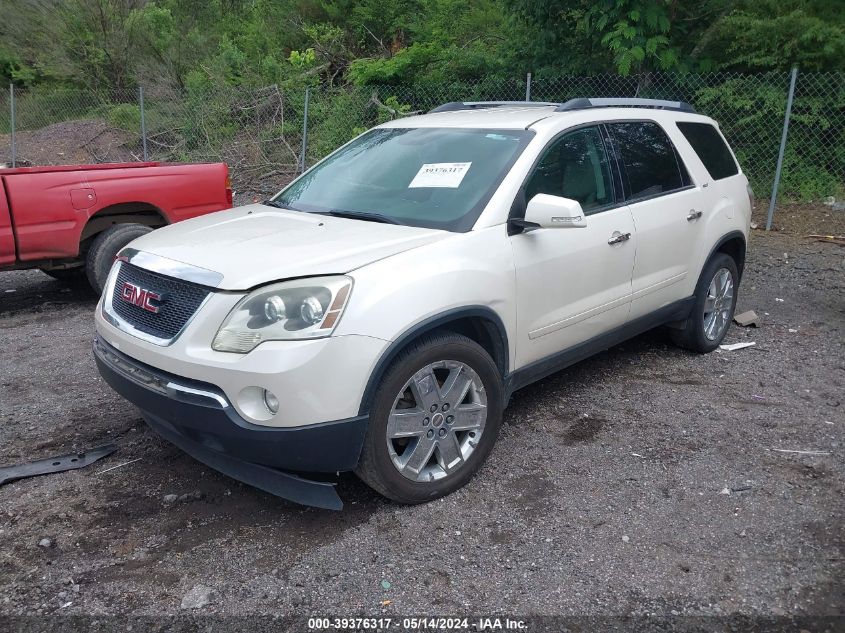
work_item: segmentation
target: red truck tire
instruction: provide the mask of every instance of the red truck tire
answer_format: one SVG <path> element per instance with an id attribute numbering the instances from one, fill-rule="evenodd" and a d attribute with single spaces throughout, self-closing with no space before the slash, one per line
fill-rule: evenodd
<path id="1" fill-rule="evenodd" d="M 149 226 L 138 224 L 118 224 L 103 231 L 95 238 L 88 252 L 86 259 L 85 272 L 91 286 L 98 294 L 102 292 L 111 267 L 119 251 L 131 241 L 153 230 Z"/>

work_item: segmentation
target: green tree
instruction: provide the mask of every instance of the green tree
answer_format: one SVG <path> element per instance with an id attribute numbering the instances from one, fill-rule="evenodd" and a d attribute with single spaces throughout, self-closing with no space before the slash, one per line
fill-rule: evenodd
<path id="1" fill-rule="evenodd" d="M 752 72 L 788 69 L 796 65 L 804 71 L 845 70 L 845 3 L 840 0 L 746 0 L 716 20 L 703 36 L 697 54 L 703 58 L 705 67 Z"/>

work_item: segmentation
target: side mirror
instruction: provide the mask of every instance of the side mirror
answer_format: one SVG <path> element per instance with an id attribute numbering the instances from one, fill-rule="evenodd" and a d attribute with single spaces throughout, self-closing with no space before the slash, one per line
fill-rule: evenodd
<path id="1" fill-rule="evenodd" d="M 575 200 L 546 194 L 537 194 L 528 202 L 522 227 L 526 229 L 535 228 L 581 228 L 587 226 L 586 217 L 579 202 Z"/>

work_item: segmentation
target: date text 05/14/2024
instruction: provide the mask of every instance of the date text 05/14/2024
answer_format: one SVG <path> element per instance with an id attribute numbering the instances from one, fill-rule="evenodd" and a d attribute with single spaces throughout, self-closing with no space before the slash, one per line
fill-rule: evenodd
<path id="1" fill-rule="evenodd" d="M 380 617 L 314 617 L 308 619 L 308 627 L 309 631 L 332 630 L 350 630 L 354 631 L 367 630 L 377 631 L 381 630 L 416 631 L 452 631 L 467 630 L 476 631 L 480 633 L 505 630 L 518 631 L 527 631 L 528 625 L 524 620 L 505 617 L 479 617 L 475 618 L 459 617 L 408 617 L 402 618 Z"/>

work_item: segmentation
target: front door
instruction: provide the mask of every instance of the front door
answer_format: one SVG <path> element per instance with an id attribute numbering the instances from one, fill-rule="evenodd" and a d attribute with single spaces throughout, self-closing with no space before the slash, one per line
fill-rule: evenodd
<path id="1" fill-rule="evenodd" d="M 586 227 L 542 228 L 511 236 L 516 272 L 518 337 L 515 363 L 521 367 L 571 347 L 621 325 L 626 321 L 630 305 L 632 272 L 635 258 L 637 238 L 631 213 L 616 190 L 601 127 L 589 126 L 566 132 L 548 145 L 525 185 L 525 201 L 540 193 L 574 199 L 581 203 L 586 216 Z"/>

